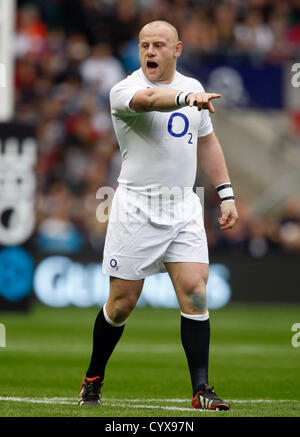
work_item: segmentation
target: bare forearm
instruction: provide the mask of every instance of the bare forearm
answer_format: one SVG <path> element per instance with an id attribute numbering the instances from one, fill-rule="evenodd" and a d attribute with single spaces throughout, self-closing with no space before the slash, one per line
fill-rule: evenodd
<path id="1" fill-rule="evenodd" d="M 175 102 L 175 98 L 179 91 L 177 90 L 165 87 L 155 87 L 151 88 L 137 92 L 130 103 L 130 107 L 137 112 L 159 111 L 164 112 L 168 111 L 172 111 L 178 108 Z"/>
<path id="2" fill-rule="evenodd" d="M 212 133 L 205 137 L 198 138 L 198 143 L 200 163 L 201 168 L 212 184 L 215 187 L 230 181 L 228 172 L 223 152 L 221 147 L 214 133 Z M 229 197 L 227 192 L 224 197 L 220 193 L 224 192 L 228 188 L 219 191 L 221 202 L 220 206 L 222 215 L 219 218 L 220 230 L 229 230 L 235 225 L 238 219 L 238 214 L 235 205 L 233 191 Z"/>
<path id="3" fill-rule="evenodd" d="M 205 137 L 200 137 L 198 140 L 199 164 L 202 170 L 209 180 L 214 187 L 230 180 L 226 163 L 224 155 L 222 149 L 218 140 L 214 133 L 212 133 Z"/>
<path id="4" fill-rule="evenodd" d="M 179 91 L 168 87 L 155 87 L 138 91 L 133 97 L 130 103 L 131 109 L 137 112 L 143 112 L 156 111 L 165 112 L 172 111 L 183 106 L 197 107 L 200 112 L 203 109 L 208 109 L 210 113 L 214 113 L 215 111 L 211 101 L 213 99 L 221 98 L 221 94 L 200 92 L 194 93 L 192 91 L 188 92 Z"/>

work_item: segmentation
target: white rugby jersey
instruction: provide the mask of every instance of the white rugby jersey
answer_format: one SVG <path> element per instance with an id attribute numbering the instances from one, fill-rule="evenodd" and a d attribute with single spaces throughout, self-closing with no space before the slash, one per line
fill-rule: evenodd
<path id="1" fill-rule="evenodd" d="M 181 91 L 203 92 L 204 90 L 200 82 L 195 79 L 187 77 L 176 71 L 173 82 L 166 84 L 153 83 L 148 80 L 140 68 L 112 88 L 110 94 L 111 109 L 113 125 L 120 148 L 122 157 L 122 166 L 118 180 L 119 184 L 140 192 L 150 191 L 153 193 L 161 187 L 193 187 L 195 181 L 197 165 L 197 138 L 211 133 L 213 129 L 208 110 L 198 111 L 196 107 L 184 107 L 168 112 L 155 111 L 138 113 L 129 109 L 129 103 L 136 92 L 142 89 L 159 86 L 169 87 Z"/>

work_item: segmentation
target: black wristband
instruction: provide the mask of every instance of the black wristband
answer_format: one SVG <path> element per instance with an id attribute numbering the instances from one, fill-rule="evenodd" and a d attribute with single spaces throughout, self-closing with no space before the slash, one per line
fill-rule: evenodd
<path id="1" fill-rule="evenodd" d="M 218 192 L 226 188 L 230 188 L 231 186 L 231 184 L 229 183 L 224 183 L 226 184 L 222 184 L 216 187 L 216 189 Z"/>
<path id="2" fill-rule="evenodd" d="M 180 97 L 183 93 L 184 92 L 179 92 L 176 97 L 176 104 L 179 108 L 180 104 L 179 99 Z"/>
<path id="3" fill-rule="evenodd" d="M 189 102 L 188 104 L 188 100 L 187 100 L 189 95 L 193 94 L 193 92 L 190 92 L 186 94 L 185 98 L 185 102 L 188 107 Z"/>

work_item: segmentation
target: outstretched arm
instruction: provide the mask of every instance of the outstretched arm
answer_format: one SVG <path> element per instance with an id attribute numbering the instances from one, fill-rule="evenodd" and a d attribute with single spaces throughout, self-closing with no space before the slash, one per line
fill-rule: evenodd
<path id="1" fill-rule="evenodd" d="M 198 145 L 200 160 L 199 165 L 214 187 L 220 186 L 220 185 L 230 181 L 228 172 L 223 152 L 219 142 L 214 132 L 213 132 L 206 136 L 198 138 Z M 219 220 L 221 230 L 229 229 L 233 227 L 238 219 L 238 214 L 233 199 L 228 201 L 222 201 L 220 208 L 221 208 L 221 216 Z"/>
<path id="2" fill-rule="evenodd" d="M 212 113 L 215 111 L 210 100 L 217 98 L 221 98 L 221 94 L 203 92 L 195 93 L 192 92 L 188 93 L 166 87 L 155 87 L 153 88 L 149 88 L 142 90 L 136 92 L 130 102 L 130 107 L 133 111 L 138 112 L 160 111 L 162 112 L 175 111 L 178 107 L 189 106 L 196 106 L 198 110 L 207 109 Z"/>

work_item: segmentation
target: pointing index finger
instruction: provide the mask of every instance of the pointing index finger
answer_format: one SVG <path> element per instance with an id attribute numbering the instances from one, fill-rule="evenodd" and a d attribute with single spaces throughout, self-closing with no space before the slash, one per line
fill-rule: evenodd
<path id="1" fill-rule="evenodd" d="M 221 94 L 213 93 L 209 93 L 208 97 L 209 101 L 211 99 L 217 98 L 221 98 L 222 96 Z"/>

